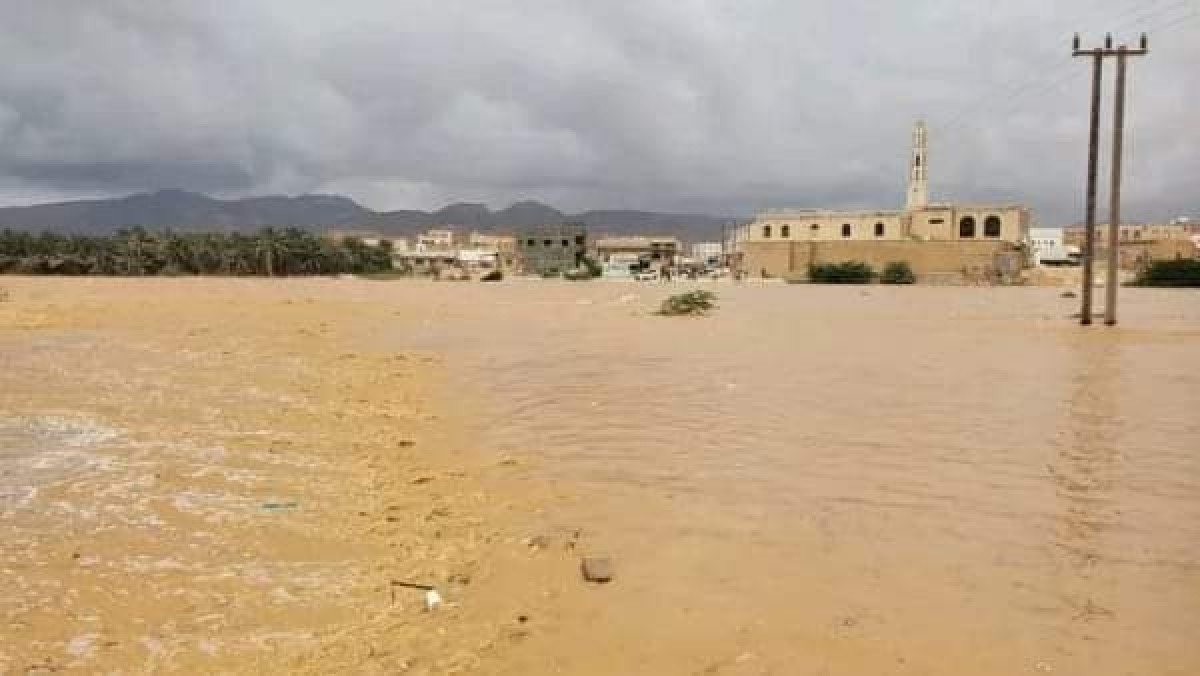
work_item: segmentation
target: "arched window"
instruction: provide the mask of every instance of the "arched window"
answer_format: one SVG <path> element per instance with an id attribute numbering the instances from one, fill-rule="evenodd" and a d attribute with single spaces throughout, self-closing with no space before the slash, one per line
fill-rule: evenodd
<path id="1" fill-rule="evenodd" d="M 961 219 L 959 225 L 959 234 L 960 238 L 975 238 L 975 233 L 976 223 L 974 218 L 970 216 L 966 216 Z"/>
<path id="2" fill-rule="evenodd" d="M 790 225 L 782 225 L 781 228 L 780 236 L 785 239 L 790 237 Z"/>
<path id="3" fill-rule="evenodd" d="M 1001 233 L 1001 222 L 1000 218 L 994 215 L 989 215 L 984 222 L 984 236 L 993 238 L 1000 237 Z"/>
<path id="4" fill-rule="evenodd" d="M 772 234 L 772 229 L 770 225 L 766 225 L 762 227 L 762 235 L 764 239 L 771 238 Z"/>
<path id="5" fill-rule="evenodd" d="M 850 238 L 852 235 L 852 228 L 851 224 L 842 224 L 842 238 Z"/>
<path id="6" fill-rule="evenodd" d="M 874 233 L 876 237 L 881 237 L 885 236 L 885 224 L 881 222 L 877 222 L 874 227 Z"/>

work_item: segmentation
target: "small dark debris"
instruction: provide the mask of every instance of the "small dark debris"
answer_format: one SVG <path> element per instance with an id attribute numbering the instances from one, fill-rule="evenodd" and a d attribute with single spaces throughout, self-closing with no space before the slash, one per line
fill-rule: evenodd
<path id="1" fill-rule="evenodd" d="M 613 577 L 613 565 L 611 559 L 607 557 L 586 557 L 582 559 L 581 570 L 584 579 L 590 582 L 601 583 L 608 583 Z"/>

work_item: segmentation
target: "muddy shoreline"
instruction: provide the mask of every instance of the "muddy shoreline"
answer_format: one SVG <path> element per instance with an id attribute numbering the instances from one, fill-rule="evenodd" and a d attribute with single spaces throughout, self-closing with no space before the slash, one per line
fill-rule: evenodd
<path id="1" fill-rule="evenodd" d="M 10 421 L 71 422 L 111 431 L 87 442 L 85 451 L 99 460 L 86 471 L 43 476 L 27 502 L 6 504 L 2 520 L 0 672 L 110 671 L 165 672 L 274 670 L 440 673 L 477 664 L 505 635 L 508 623 L 460 609 L 492 548 L 520 546 L 497 525 L 497 508 L 514 504 L 491 499 L 480 478 L 496 462 L 447 431 L 455 425 L 439 389 L 442 366 L 434 353 L 359 350 L 348 337 L 374 323 L 405 321 L 403 311 L 330 296 L 332 280 L 268 283 L 234 280 L 4 280 L 11 296 L 0 310 L 0 416 Z M 435 584 L 448 603 L 436 613 L 424 613 L 421 596 L 392 582 Z"/>

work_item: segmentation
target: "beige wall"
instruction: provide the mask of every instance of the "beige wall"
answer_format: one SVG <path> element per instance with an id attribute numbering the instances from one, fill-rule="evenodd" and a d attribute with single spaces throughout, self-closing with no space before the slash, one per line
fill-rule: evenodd
<path id="1" fill-rule="evenodd" d="M 912 239 L 931 240 L 998 240 L 1015 243 L 1023 241 L 1028 233 L 1028 210 L 1020 206 L 1000 205 L 968 205 L 945 204 L 930 206 L 912 211 L 827 211 L 823 210 L 764 212 L 743 228 L 742 239 L 750 242 L 767 241 L 899 241 Z M 975 219 L 974 238 L 961 237 L 960 222 L 965 218 Z M 987 237 L 985 226 L 989 218 L 1000 219 L 1000 230 L 997 236 Z M 876 224 L 883 224 L 883 236 L 876 235 Z M 849 237 L 845 236 L 844 229 L 847 224 L 850 228 Z"/>
<path id="2" fill-rule="evenodd" d="M 998 240 L 1015 243 L 1023 241 L 1028 233 L 1028 210 L 1019 206 L 993 205 L 964 205 L 950 204 L 912 211 L 911 232 L 917 239 L 940 240 L 962 240 L 966 239 L 985 240 Z M 974 238 L 962 238 L 960 225 L 965 218 L 974 219 Z M 989 218 L 999 219 L 1000 224 L 999 236 L 987 237 L 985 226 Z"/>
<path id="3" fill-rule="evenodd" d="M 868 263 L 879 272 L 888 262 L 903 261 L 908 263 L 918 277 L 933 275 L 964 275 L 968 277 L 984 277 L 999 266 L 1003 266 L 999 259 L 1010 267 L 1013 262 L 1008 260 L 1016 255 L 1011 244 L 999 241 L 903 241 L 864 242 L 855 241 L 835 242 L 785 242 L 745 241 L 740 243 L 742 254 L 742 269 L 750 276 L 758 276 L 765 270 L 770 277 L 805 278 L 810 264 L 858 261 Z"/>
<path id="4" fill-rule="evenodd" d="M 1189 240 L 1192 235 L 1200 234 L 1200 224 L 1121 224 L 1118 230 L 1118 235 L 1122 241 L 1171 240 Z M 1084 226 L 1068 226 L 1063 229 L 1066 243 L 1078 246 L 1082 246 L 1084 238 Z M 1107 224 L 1096 224 L 1096 236 L 1098 242 L 1107 242 L 1108 228 Z"/>
<path id="5" fill-rule="evenodd" d="M 904 212 L 867 211 L 863 212 L 798 211 L 760 214 L 748 227 L 744 237 L 750 241 L 791 240 L 795 241 L 898 240 L 908 238 Z M 875 226 L 878 222 L 884 225 L 884 235 L 880 237 L 875 235 Z M 843 237 L 843 225 L 851 225 L 850 237 Z M 770 228 L 769 237 L 766 228 Z"/>

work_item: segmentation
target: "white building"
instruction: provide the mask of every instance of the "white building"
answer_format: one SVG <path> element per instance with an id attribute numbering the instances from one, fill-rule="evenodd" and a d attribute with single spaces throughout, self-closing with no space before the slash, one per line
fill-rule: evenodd
<path id="1" fill-rule="evenodd" d="M 455 231 L 448 229 L 432 229 L 417 236 L 415 251 L 424 253 L 427 252 L 443 252 L 455 250 L 457 239 Z"/>
<path id="2" fill-rule="evenodd" d="M 692 258 L 698 263 L 708 265 L 716 265 L 720 264 L 724 252 L 724 248 L 722 242 L 697 242 L 692 244 Z"/>
<path id="3" fill-rule="evenodd" d="M 1071 263 L 1078 259 L 1080 253 L 1077 247 L 1067 246 L 1065 242 L 1063 229 L 1059 227 L 1032 227 L 1029 231 L 1029 242 L 1033 260 L 1039 265 Z"/>

